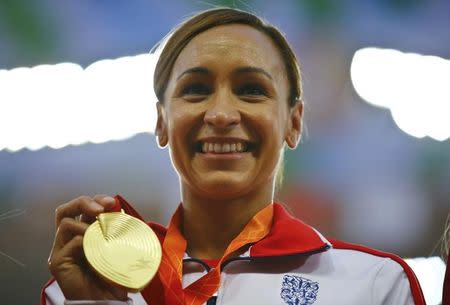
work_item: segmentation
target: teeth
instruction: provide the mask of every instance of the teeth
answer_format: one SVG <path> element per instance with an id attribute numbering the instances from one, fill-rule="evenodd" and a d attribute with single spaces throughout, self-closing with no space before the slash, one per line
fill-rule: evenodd
<path id="1" fill-rule="evenodd" d="M 203 154 L 204 153 L 226 153 L 243 152 L 247 149 L 245 143 L 240 142 L 232 143 L 219 143 L 203 142 L 201 146 Z"/>
<path id="2" fill-rule="evenodd" d="M 243 147 L 242 143 L 238 142 L 236 145 L 236 150 L 238 151 L 242 151 L 243 148 L 242 145 Z"/>
<path id="3" fill-rule="evenodd" d="M 215 143 L 214 146 L 214 152 L 217 153 L 221 153 L 222 151 L 222 145 L 218 143 Z"/>
<path id="4" fill-rule="evenodd" d="M 230 152 L 230 144 L 228 143 L 224 143 L 226 144 L 223 144 L 222 148 L 222 152 L 226 153 Z"/>

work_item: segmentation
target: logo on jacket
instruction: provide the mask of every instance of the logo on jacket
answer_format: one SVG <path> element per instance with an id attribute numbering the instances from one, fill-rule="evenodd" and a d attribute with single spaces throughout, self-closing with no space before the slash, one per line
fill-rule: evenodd
<path id="1" fill-rule="evenodd" d="M 284 302 L 289 305 L 311 305 L 316 301 L 317 295 L 319 288 L 319 284 L 308 279 L 293 275 L 284 275 L 282 285 L 281 291 L 280 295 Z"/>

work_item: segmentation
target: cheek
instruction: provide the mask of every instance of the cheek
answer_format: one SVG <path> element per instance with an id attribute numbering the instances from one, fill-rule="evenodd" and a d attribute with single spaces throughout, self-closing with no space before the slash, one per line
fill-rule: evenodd
<path id="1" fill-rule="evenodd" d="M 188 130 L 187 126 L 192 119 L 191 119 L 189 115 L 184 114 L 180 113 L 175 113 L 172 118 L 171 121 L 169 128 L 171 130 L 172 136 L 173 138 L 179 140 L 176 138 L 182 137 L 186 134 Z"/>
<path id="2" fill-rule="evenodd" d="M 286 120 L 284 111 L 278 107 L 272 105 L 268 105 L 263 109 L 259 113 L 255 120 L 257 128 L 260 132 L 261 141 L 271 145 L 276 145 L 283 141 L 283 137 L 285 128 L 285 124 Z"/>
<path id="3" fill-rule="evenodd" d="M 193 140 L 201 122 L 201 117 L 196 110 L 184 105 L 180 105 L 180 107 L 175 107 L 178 105 L 174 105 L 171 110 L 168 117 L 168 122 L 169 144 L 174 158 L 180 158 L 186 156 L 190 157 L 194 154 Z"/>
<path id="4" fill-rule="evenodd" d="M 188 107 L 177 106 L 176 103 L 170 110 L 168 118 L 168 125 L 170 136 L 171 137 L 169 140 L 177 141 L 181 138 L 185 138 L 186 135 L 190 129 L 193 119 L 192 111 L 189 111 Z"/>
<path id="5" fill-rule="evenodd" d="M 178 174 L 181 175 L 187 171 L 188 171 L 188 167 L 189 161 L 192 155 L 189 149 L 189 127 L 191 119 L 188 115 L 177 112 L 172 112 L 170 118 L 168 126 L 169 140 L 169 150 L 172 162 L 175 169 Z"/>

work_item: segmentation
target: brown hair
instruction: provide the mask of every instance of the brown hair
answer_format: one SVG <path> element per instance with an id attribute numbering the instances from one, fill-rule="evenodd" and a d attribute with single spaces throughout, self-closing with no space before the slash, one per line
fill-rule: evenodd
<path id="1" fill-rule="evenodd" d="M 264 33 L 271 38 L 278 49 L 284 61 L 290 85 L 289 105 L 292 106 L 302 97 L 302 90 L 300 68 L 295 54 L 285 38 L 280 31 L 257 16 L 247 12 L 236 9 L 228 8 L 218 8 L 207 10 L 195 15 L 179 25 L 168 34 L 168 39 L 163 48 L 155 69 L 154 76 L 154 89 L 157 97 L 160 102 L 164 103 L 164 94 L 168 84 L 174 64 L 177 58 L 186 45 L 198 34 L 216 26 L 231 24 L 243 24 L 248 25 Z"/>

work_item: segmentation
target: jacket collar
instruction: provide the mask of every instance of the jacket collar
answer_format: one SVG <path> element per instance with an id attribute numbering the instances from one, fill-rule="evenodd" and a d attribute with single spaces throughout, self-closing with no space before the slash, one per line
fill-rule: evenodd
<path id="1" fill-rule="evenodd" d="M 249 256 L 254 258 L 263 257 L 283 256 L 301 254 L 309 254 L 324 251 L 331 247 L 331 243 L 312 227 L 297 219 L 290 215 L 280 203 L 274 203 L 274 211 L 272 227 L 268 235 L 261 240 L 250 247 Z M 138 218 L 143 221 L 143 219 L 135 209 L 120 195 L 115 195 L 116 204 L 113 210 L 119 212 L 121 208 L 128 214 Z M 156 223 L 147 223 L 155 232 L 161 242 L 165 239 L 166 228 Z"/>
<path id="2" fill-rule="evenodd" d="M 250 249 L 250 257 L 259 257 L 282 256 L 300 254 L 306 254 L 318 252 L 326 250 L 331 246 L 330 242 L 323 237 L 318 231 L 290 215 L 280 203 L 274 203 L 274 216 L 271 230 L 267 236 L 255 244 Z"/>

